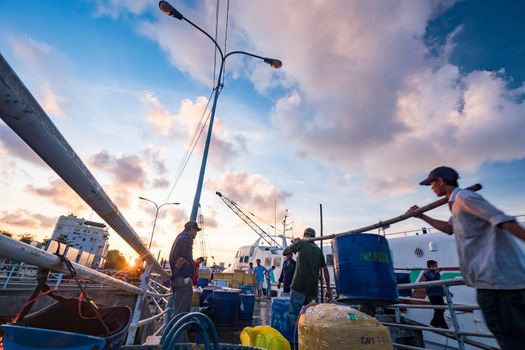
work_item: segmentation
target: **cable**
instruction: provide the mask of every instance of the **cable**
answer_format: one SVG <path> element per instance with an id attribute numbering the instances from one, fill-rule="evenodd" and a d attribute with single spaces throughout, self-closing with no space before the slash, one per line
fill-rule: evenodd
<path id="1" fill-rule="evenodd" d="M 207 104 L 204 109 L 199 122 L 192 136 L 192 139 L 190 143 L 190 147 L 186 150 L 182 160 L 181 161 L 172 182 L 173 183 L 167 195 L 166 202 L 168 202 L 174 191 L 176 186 L 181 178 L 186 166 L 201 135 L 206 124 L 210 117 L 210 111 L 204 123 L 203 122 L 204 117 L 208 109 L 209 105 L 214 93 L 216 93 L 216 89 L 212 89 L 212 91 L 208 99 Z"/>
<path id="2" fill-rule="evenodd" d="M 226 20 L 225 27 L 225 32 L 224 47 L 223 52 L 227 52 L 227 46 L 228 32 L 229 20 L 229 16 L 230 0 L 227 0 Z M 225 72 L 226 68 L 226 62 L 224 62 L 223 67 L 223 72 Z M 223 80 L 222 84 L 224 85 L 225 75 L 224 73 L 223 75 Z"/>

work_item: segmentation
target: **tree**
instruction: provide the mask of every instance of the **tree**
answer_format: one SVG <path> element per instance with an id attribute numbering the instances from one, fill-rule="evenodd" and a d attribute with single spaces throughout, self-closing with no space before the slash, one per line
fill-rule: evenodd
<path id="1" fill-rule="evenodd" d="M 10 232 L 5 230 L 0 230 L 0 234 L 4 235 L 10 238 L 14 237 L 12 236 L 14 235 Z"/>
<path id="2" fill-rule="evenodd" d="M 27 233 L 26 233 L 19 235 L 19 241 L 20 241 L 27 244 L 32 244 L 30 243 L 34 240 L 34 236 Z"/>
<path id="3" fill-rule="evenodd" d="M 115 249 L 116 250 L 109 250 L 107 254 L 106 261 L 105 265 L 104 266 L 105 269 L 110 269 L 121 270 L 127 267 L 127 262 L 124 256 L 120 251 Z"/>

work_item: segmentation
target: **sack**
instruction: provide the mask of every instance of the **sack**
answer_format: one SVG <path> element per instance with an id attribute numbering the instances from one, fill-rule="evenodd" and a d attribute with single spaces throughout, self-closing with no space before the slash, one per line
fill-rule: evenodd
<path id="1" fill-rule="evenodd" d="M 118 348 L 124 343 L 126 334 L 130 324 L 132 312 L 130 308 L 126 306 L 107 307 L 99 305 L 99 313 L 110 333 L 108 333 L 101 321 L 95 313 L 92 305 L 85 301 L 82 301 L 76 298 L 63 298 L 63 299 L 45 308 L 26 316 L 22 319 L 15 323 L 14 325 L 78 333 L 99 337 L 106 339 L 106 345 L 104 349 L 109 350 Z"/>
<path id="2" fill-rule="evenodd" d="M 280 332 L 273 328 L 269 326 L 258 326 L 256 327 L 245 327 L 242 332 L 240 336 L 241 344 L 244 346 L 252 346 L 261 348 L 269 350 L 291 350 L 290 344 L 284 336 Z"/>
<path id="3" fill-rule="evenodd" d="M 341 350 L 345 349 L 366 350 L 387 350 L 392 349 L 392 344 L 388 328 L 384 326 L 374 318 L 356 310 L 347 305 L 331 304 L 319 304 L 308 308 L 300 315 L 298 323 L 298 332 L 300 348 L 304 350 Z"/>

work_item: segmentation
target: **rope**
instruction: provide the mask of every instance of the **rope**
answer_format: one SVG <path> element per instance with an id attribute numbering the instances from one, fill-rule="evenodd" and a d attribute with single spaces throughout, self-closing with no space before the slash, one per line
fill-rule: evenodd
<path id="1" fill-rule="evenodd" d="M 225 32 L 224 47 L 223 52 L 227 52 L 227 46 L 228 32 L 229 20 L 229 16 L 230 0 L 227 0 L 226 20 L 225 27 Z M 225 73 L 226 67 L 226 62 L 224 62 L 223 70 Z M 223 81 L 222 83 L 224 86 L 225 75 L 224 73 L 223 77 Z"/>
<path id="2" fill-rule="evenodd" d="M 173 182 L 165 202 L 169 201 L 174 191 L 176 186 L 180 180 L 187 164 L 202 133 L 206 124 L 210 117 L 210 113 L 209 112 L 205 122 L 203 123 L 204 116 L 208 109 L 211 100 L 214 93 L 216 93 L 216 89 L 212 89 L 212 91 L 208 99 L 207 105 L 205 107 L 202 114 L 201 113 L 201 118 L 192 136 L 192 140 L 189 147 L 186 151 L 174 177 Z"/>

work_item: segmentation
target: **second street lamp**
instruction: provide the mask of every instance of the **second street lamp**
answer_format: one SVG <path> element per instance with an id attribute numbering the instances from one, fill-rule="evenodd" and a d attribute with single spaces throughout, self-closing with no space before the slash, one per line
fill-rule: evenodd
<path id="1" fill-rule="evenodd" d="M 139 197 L 139 199 L 150 202 L 155 205 L 156 209 L 155 215 L 153 223 L 153 226 L 149 243 L 148 248 L 150 251 L 156 225 L 156 223 L 160 209 L 164 206 L 169 205 L 178 205 L 181 203 L 177 202 L 170 202 L 164 203 L 159 206 L 156 202 L 153 201 L 143 197 Z"/>
<path id="2" fill-rule="evenodd" d="M 197 216 L 206 165 L 211 138 L 214 119 L 218 97 L 223 87 L 223 81 L 222 83 L 225 60 L 230 56 L 236 54 L 240 54 L 260 59 L 271 66 L 273 68 L 278 68 L 282 67 L 282 63 L 280 60 L 272 58 L 264 57 L 243 51 L 234 51 L 224 54 L 218 44 L 208 33 L 186 18 L 170 4 L 166 1 L 159 1 L 159 9 L 168 15 L 180 20 L 184 20 L 201 32 L 213 42 L 219 53 L 221 58 L 221 62 L 216 87 L 214 87 L 215 93 L 211 111 L 209 126 L 204 149 L 198 181 L 190 218 L 191 221 L 196 221 Z"/>

